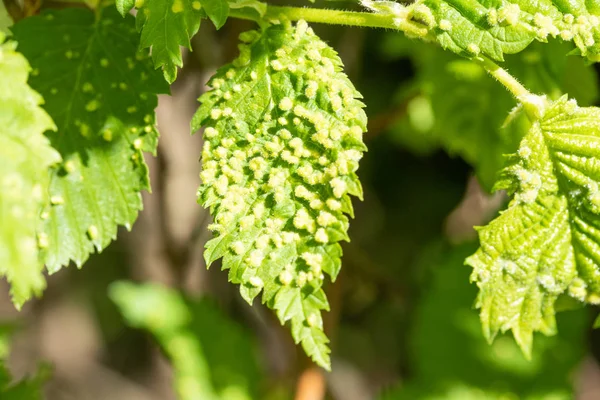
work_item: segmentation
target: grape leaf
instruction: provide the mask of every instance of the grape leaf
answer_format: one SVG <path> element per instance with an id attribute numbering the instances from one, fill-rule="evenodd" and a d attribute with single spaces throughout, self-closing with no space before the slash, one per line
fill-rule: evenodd
<path id="1" fill-rule="evenodd" d="M 199 30 L 201 19 L 205 14 L 202 10 L 202 3 L 198 0 L 135 0 L 117 0 L 116 5 L 121 15 L 125 16 L 134 6 L 138 11 L 136 18 L 136 25 L 141 34 L 140 48 L 151 48 L 153 61 L 156 68 L 162 67 L 165 79 L 170 83 L 176 80 L 177 74 L 177 67 L 183 67 L 183 62 L 180 45 L 190 49 L 190 39 Z"/>
<path id="2" fill-rule="evenodd" d="M 0 275 L 5 276 L 11 284 L 11 297 L 17 308 L 34 295 L 39 295 L 46 285 L 42 271 L 43 267 L 39 257 L 38 246 L 44 247 L 46 241 L 42 233 L 38 238 L 39 216 L 43 208 L 48 203 L 49 167 L 60 161 L 60 155 L 53 149 L 43 133 L 56 128 L 51 118 L 40 106 L 43 101 L 42 97 L 27 85 L 30 67 L 26 59 L 15 50 L 16 42 L 4 42 L 4 34 L 0 32 L 0 205 Z"/>
<path id="3" fill-rule="evenodd" d="M 98 11 L 99 15 L 85 9 L 67 9 L 59 11 L 48 11 L 41 15 L 22 20 L 12 28 L 22 51 L 34 68 L 30 82 L 47 100 L 46 109 L 53 118 L 58 128 L 57 132 L 47 134 L 52 144 L 61 154 L 64 162 L 52 170 L 49 190 L 51 206 L 42 213 L 42 230 L 47 242 L 43 253 L 45 264 L 52 273 L 73 260 L 80 266 L 95 249 L 102 250 L 116 237 L 118 225 L 131 226 L 142 206 L 140 191 L 149 187 L 147 168 L 143 159 L 143 151 L 155 152 L 158 134 L 154 127 L 155 122 L 154 109 L 158 103 L 156 93 L 167 92 L 166 83 L 152 67 L 147 55 L 138 52 L 138 36 L 134 27 L 134 17 L 128 16 L 124 21 L 111 6 Z"/>
<path id="4" fill-rule="evenodd" d="M 204 125 L 205 146 L 202 155 L 203 172 L 199 198 L 203 205 L 210 208 L 216 222 L 211 227 L 218 236 L 207 243 L 205 257 L 208 265 L 223 256 L 223 269 L 229 269 L 229 280 L 241 285 L 241 294 L 249 303 L 263 290 L 262 301 L 276 311 L 281 323 L 291 320 L 292 334 L 314 361 L 326 368 L 330 366 L 328 340 L 323 332 L 321 311 L 329 308 L 322 286 L 325 272 L 335 280 L 341 265 L 341 248 L 337 242 L 347 239 L 348 220 L 344 213 L 353 214 L 349 194 L 361 197 L 362 190 L 355 172 L 365 147 L 362 141 L 362 133 L 366 128 L 366 119 L 358 93 L 341 70 L 341 63 L 334 50 L 317 38 L 302 20 L 295 28 L 288 23 L 268 27 L 262 33 L 250 32 L 242 34 L 241 54 L 232 64 L 221 68 L 209 83 L 213 89 L 200 98 L 201 105 L 192 122 L 194 131 Z"/>
<path id="5" fill-rule="evenodd" d="M 473 267 L 472 279 L 480 289 L 477 305 L 480 309 L 484 332 L 491 341 L 499 331 L 511 330 L 526 355 L 531 354 L 533 332 L 538 331 L 548 335 L 555 334 L 555 303 L 559 295 L 567 294 L 582 302 L 600 305 L 600 194 L 597 189 L 600 178 L 600 159 L 598 154 L 600 109 L 580 107 L 573 101 L 563 97 L 549 104 L 541 120 L 535 121 L 520 145 L 518 152 L 512 156 L 496 187 L 508 190 L 515 195 L 507 210 L 487 226 L 479 229 L 481 248 L 466 261 Z"/>
<path id="6" fill-rule="evenodd" d="M 573 41 L 576 45 L 579 53 L 593 61 L 600 61 L 600 2 L 585 0 L 540 0 L 536 1 L 524 0 L 489 1 L 485 0 L 419 0 L 407 6 L 388 1 L 379 1 L 361 0 L 362 4 L 376 12 L 389 15 L 399 29 L 412 36 L 435 39 L 445 48 L 468 57 L 482 54 L 502 62 L 505 54 L 519 53 L 535 40 L 545 42 L 550 38 L 559 38 L 566 41 Z"/>

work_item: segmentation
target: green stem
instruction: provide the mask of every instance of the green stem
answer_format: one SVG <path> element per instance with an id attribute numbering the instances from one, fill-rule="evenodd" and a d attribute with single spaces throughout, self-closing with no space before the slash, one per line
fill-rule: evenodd
<path id="1" fill-rule="evenodd" d="M 474 60 L 477 62 L 492 76 L 508 89 L 518 101 L 522 104 L 527 115 L 532 122 L 539 121 L 544 115 L 549 103 L 546 97 L 533 94 L 528 90 L 514 77 L 506 70 L 502 68 L 486 57 L 478 57 Z"/>
<path id="2" fill-rule="evenodd" d="M 533 94 L 528 90 L 514 77 L 507 71 L 486 57 L 479 57 L 475 60 L 492 76 L 509 90 L 517 100 L 521 101 L 525 98 Z"/>
<path id="3" fill-rule="evenodd" d="M 326 9 L 274 6 L 268 5 L 267 12 L 263 18 L 268 20 L 271 19 L 286 18 L 291 21 L 305 20 L 307 22 L 328 24 L 390 29 L 399 30 L 399 27 L 395 24 L 393 15 L 378 14 L 365 12 L 356 12 Z M 256 14 L 249 10 L 243 9 L 231 9 L 230 16 L 232 17 L 257 21 Z"/>

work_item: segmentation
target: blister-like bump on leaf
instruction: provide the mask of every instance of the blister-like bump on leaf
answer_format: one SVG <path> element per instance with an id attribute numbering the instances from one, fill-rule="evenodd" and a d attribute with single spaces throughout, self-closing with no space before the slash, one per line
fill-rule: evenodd
<path id="1" fill-rule="evenodd" d="M 42 272 L 43 266 L 39 259 L 39 248 L 47 247 L 47 238 L 43 232 L 38 235 L 39 217 L 43 207 L 48 203 L 48 188 L 49 166 L 60 161 L 60 156 L 50 145 L 43 133 L 56 128 L 48 114 L 39 106 L 43 101 L 42 97 L 27 85 L 30 67 L 26 59 L 15 50 L 16 43 L 10 42 L 4 43 L 4 34 L 0 32 L 0 276 L 4 276 L 11 284 L 11 298 L 18 308 L 34 295 L 39 295 L 45 287 L 46 283 Z"/>
<path id="2" fill-rule="evenodd" d="M 547 42 L 551 38 L 559 38 L 565 41 L 573 41 L 576 45 L 579 53 L 593 61 L 600 61 L 600 7 L 596 1 L 576 0 L 565 1 L 561 0 L 509 0 L 493 2 L 485 0 L 419 0 L 407 6 L 387 1 L 362 0 L 361 3 L 376 12 L 389 15 L 396 27 L 411 36 L 435 39 L 445 48 L 457 53 L 470 57 L 482 54 L 502 62 L 505 54 L 514 54 L 523 50 L 533 41 Z"/>
<path id="3" fill-rule="evenodd" d="M 113 7 L 99 10 L 99 16 L 90 10 L 72 9 L 46 12 L 40 16 L 24 19 L 12 28 L 23 53 L 30 61 L 34 69 L 30 81 L 31 86 L 43 94 L 46 100 L 45 108 L 54 119 L 59 130 L 48 134 L 52 144 L 61 154 L 64 163 L 52 169 L 49 192 L 51 205 L 42 213 L 41 229 L 47 240 L 43 256 L 49 271 L 53 272 L 73 261 L 80 266 L 95 249 L 101 251 L 116 237 L 118 225 L 132 226 L 142 205 L 140 190 L 149 188 L 147 167 L 143 159 L 143 151 L 155 152 L 158 136 L 155 126 L 154 108 L 157 104 L 157 93 L 167 92 L 166 84 L 158 72 L 153 69 L 147 54 L 137 52 L 139 41 L 132 16 L 122 19 Z"/>
<path id="4" fill-rule="evenodd" d="M 322 288 L 325 273 L 335 279 L 339 271 L 341 251 L 338 241 L 347 239 L 348 220 L 344 213 L 352 213 L 349 195 L 362 196 L 362 190 L 355 172 L 365 147 L 361 136 L 366 128 L 366 118 L 357 92 L 341 69 L 342 65 L 334 50 L 317 38 L 305 22 L 301 21 L 294 27 L 288 23 L 267 27 L 262 33 L 252 31 L 241 34 L 240 56 L 230 65 L 221 68 L 208 84 L 213 88 L 200 98 L 201 105 L 194 118 L 193 129 L 204 127 L 203 171 L 199 199 L 210 211 L 216 221 L 211 227 L 217 236 L 207 243 L 205 257 L 208 265 L 221 257 L 232 282 L 240 284 L 242 296 L 250 303 L 262 290 L 262 301 L 276 311 L 282 323 L 290 320 L 294 338 L 319 365 L 329 368 L 328 341 L 322 329 L 321 310 L 328 310 L 328 303 Z"/>
<path id="5" fill-rule="evenodd" d="M 600 181 L 600 155 L 599 151 L 600 109 L 591 107 L 581 108 L 573 101 L 564 97 L 551 104 L 540 121 L 536 121 L 521 143 L 517 154 L 513 155 L 496 188 L 514 192 L 514 198 L 506 211 L 489 225 L 479 230 L 481 248 L 466 261 L 474 268 L 472 278 L 480 288 L 478 301 L 485 334 L 491 341 L 498 332 L 511 330 L 525 353 L 530 355 L 534 331 L 550 334 L 555 332 L 555 303 L 559 295 L 567 294 L 583 302 L 600 305 L 600 193 L 597 188 Z"/>

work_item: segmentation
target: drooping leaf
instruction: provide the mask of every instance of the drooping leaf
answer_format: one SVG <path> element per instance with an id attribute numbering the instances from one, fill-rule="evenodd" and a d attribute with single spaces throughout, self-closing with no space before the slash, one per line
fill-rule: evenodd
<path id="1" fill-rule="evenodd" d="M 229 4 L 227 0 L 200 0 L 203 9 L 214 24 L 217 29 L 219 29 L 223 26 L 226 21 L 229 14 Z"/>
<path id="2" fill-rule="evenodd" d="M 174 367 L 177 392 L 182 400 L 248 400 L 258 398 L 257 393 L 258 369 L 249 334 L 221 313 L 214 304 L 205 299 L 188 303 L 177 291 L 155 284 L 138 285 L 130 282 L 117 282 L 110 287 L 110 297 L 118 305 L 128 324 L 134 327 L 147 330 L 154 335 L 169 357 Z"/>
<path id="3" fill-rule="evenodd" d="M 42 231 L 46 240 L 43 259 L 51 273 L 73 260 L 80 266 L 95 249 L 101 251 L 116 237 L 118 225 L 132 226 L 142 205 L 140 191 L 149 188 L 148 171 L 143 159 L 143 151 L 155 152 L 158 136 L 155 126 L 154 108 L 157 104 L 157 93 L 166 93 L 166 84 L 157 72 L 153 70 L 147 55 L 137 52 L 139 42 L 132 16 L 123 20 L 112 7 L 100 10 L 97 17 L 92 11 L 81 9 L 67 9 L 59 11 L 47 11 L 42 15 L 24 19 L 12 28 L 22 51 L 34 68 L 30 84 L 46 98 L 45 108 L 55 121 L 59 130 L 48 134 L 53 147 L 59 151 L 64 163 L 52 169 L 49 192 L 51 205 L 42 214 Z"/>
<path id="4" fill-rule="evenodd" d="M 477 288 L 468 282 L 469 268 L 464 266 L 464 258 L 477 247 L 474 243 L 454 247 L 442 242 L 436 242 L 425 249 L 416 269 L 428 278 L 421 288 L 408 343 L 412 376 L 400 384 L 398 389 L 382 391 L 381 400 L 492 400 L 510 399 L 533 400 L 546 399 L 565 400 L 574 399 L 574 385 L 572 373 L 585 356 L 586 313 L 582 310 L 559 313 L 560 334 L 553 337 L 542 337 L 537 340 L 531 361 L 525 360 L 514 340 L 507 336 L 502 336 L 490 346 L 483 337 L 477 316 L 472 310 L 472 304 Z"/>
<path id="5" fill-rule="evenodd" d="M 593 61 L 600 60 L 600 5 L 597 1 L 581 0 L 540 0 L 536 1 L 522 0 L 489 1 L 485 0 L 419 0 L 406 6 L 390 1 L 380 1 L 362 0 L 362 4 L 376 12 L 388 15 L 396 26 L 410 35 L 437 40 L 444 48 L 466 56 L 485 55 L 499 61 L 504 60 L 504 55 L 519 53 L 535 40 L 545 42 L 552 38 L 559 38 L 566 41 L 573 41 L 582 55 Z"/>
<path id="6" fill-rule="evenodd" d="M 466 261 L 474 268 L 472 278 L 480 288 L 477 304 L 480 310 L 485 336 L 491 340 L 500 332 L 511 330 L 525 353 L 530 355 L 534 331 L 539 331 L 548 335 L 556 333 L 555 303 L 559 295 L 567 294 L 582 302 L 600 305 L 600 195 L 598 191 L 600 176 L 600 156 L 598 152 L 600 109 L 579 107 L 575 101 L 564 97 L 549 104 L 541 120 L 535 122 L 521 143 L 517 154 L 513 155 L 496 188 L 514 191 L 514 197 L 507 210 L 486 227 L 479 229 L 481 248 Z"/>
<path id="7" fill-rule="evenodd" d="M 39 229 L 39 216 L 43 208 L 49 202 L 48 191 L 50 166 L 60 161 L 60 156 L 51 146 L 43 132 L 56 129 L 51 117 L 39 106 L 43 101 L 42 97 L 28 86 L 27 82 L 30 70 L 27 60 L 15 50 L 16 42 L 4 42 L 4 34 L 0 32 L 0 274 L 10 282 L 12 300 L 18 308 L 34 295 L 39 295 L 46 286 L 38 248 L 47 246 L 46 236 Z"/>
<path id="8" fill-rule="evenodd" d="M 136 18 L 136 25 L 141 34 L 140 48 L 151 48 L 152 58 L 156 68 L 162 67 L 165 79 L 170 83 L 174 82 L 177 76 L 177 68 L 183 66 L 183 61 L 180 46 L 191 48 L 190 38 L 198 32 L 201 20 L 205 15 L 202 9 L 204 2 L 208 3 L 223 4 L 223 0 L 162 0 L 117 0 L 116 5 L 121 15 L 125 16 L 134 6 L 138 11 Z M 212 18 L 216 18 L 216 25 L 221 19 L 221 13 L 215 13 Z"/>
<path id="9" fill-rule="evenodd" d="M 328 341 L 322 330 L 321 310 L 328 310 L 328 303 L 322 288 L 325 273 L 335 279 L 339 271 L 341 251 L 338 241 L 347 239 L 348 220 L 344 213 L 353 213 L 349 195 L 361 196 L 361 187 L 355 172 L 365 147 L 361 139 L 367 121 L 358 94 L 341 69 L 341 62 L 334 51 L 315 36 L 302 20 L 295 28 L 288 23 L 268 27 L 262 33 L 250 32 L 242 34 L 241 55 L 230 65 L 221 68 L 209 83 L 213 89 L 200 98 L 201 105 L 193 121 L 194 131 L 204 125 L 205 146 L 202 154 L 203 172 L 199 198 L 216 219 L 212 228 L 218 235 L 207 244 L 205 256 L 208 265 L 222 257 L 224 269 L 229 269 L 229 281 L 241 285 L 241 294 L 249 303 L 263 290 L 262 301 L 276 311 L 282 323 L 290 320 L 293 337 L 319 365 L 329 368 Z"/>

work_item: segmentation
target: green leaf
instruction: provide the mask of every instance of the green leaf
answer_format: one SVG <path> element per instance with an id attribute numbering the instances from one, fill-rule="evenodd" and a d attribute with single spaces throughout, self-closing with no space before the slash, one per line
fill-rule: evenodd
<path id="1" fill-rule="evenodd" d="M 555 302 L 561 294 L 566 293 L 582 302 L 600 305 L 600 194 L 597 189 L 600 178 L 600 155 L 597 150 L 600 109 L 579 107 L 575 101 L 564 97 L 549 104 L 541 121 L 535 121 L 495 187 L 515 193 L 507 211 L 486 227 L 479 229 L 481 248 L 466 261 L 474 268 L 472 278 L 480 288 L 477 305 L 480 310 L 485 336 L 491 341 L 499 331 L 511 330 L 526 355 L 531 354 L 533 332 L 538 331 L 550 335 L 555 333 Z"/>
<path id="2" fill-rule="evenodd" d="M 226 21 L 229 14 L 229 4 L 227 0 L 200 0 L 202 7 L 217 29 L 219 29 L 223 26 Z"/>
<path id="3" fill-rule="evenodd" d="M 31 62 L 35 70 L 29 83 L 47 99 L 46 110 L 55 120 L 58 130 L 48 134 L 52 144 L 61 154 L 64 163 L 52 169 L 49 192 L 51 205 L 42 214 L 42 231 L 46 240 L 43 258 L 50 272 L 54 272 L 73 260 L 80 266 L 95 249 L 101 251 L 116 237 L 118 225 L 132 226 L 142 205 L 140 191 L 149 188 L 148 171 L 143 159 L 143 151 L 155 152 L 158 134 L 154 127 L 155 122 L 154 109 L 158 103 L 156 93 L 166 93 L 166 83 L 153 69 L 147 55 L 138 52 L 138 36 L 135 31 L 133 17 L 129 16 L 124 21 L 112 7 L 99 11 L 99 16 L 85 9 L 67 9 L 60 11 L 48 11 L 42 15 L 24 19 L 12 28 L 23 53 Z"/>
<path id="4" fill-rule="evenodd" d="M 505 54 L 515 54 L 525 49 L 533 41 L 547 42 L 551 37 L 575 42 L 579 53 L 593 61 L 600 61 L 600 6 L 597 1 L 581 0 L 541 0 L 537 1 L 523 0 L 490 1 L 486 0 L 419 0 L 407 6 L 388 1 L 378 2 L 362 0 L 362 4 L 376 12 L 389 15 L 399 29 L 412 36 L 427 38 L 435 38 L 444 48 L 466 56 L 475 56 L 482 54 L 502 62 Z"/>
<path id="5" fill-rule="evenodd" d="M 507 336 L 500 337 L 490 347 L 483 337 L 477 315 L 472 312 L 472 304 L 477 288 L 468 282 L 469 268 L 464 267 L 464 258 L 477 247 L 472 243 L 455 247 L 443 242 L 435 242 L 425 248 L 421 257 L 414 269 L 429 279 L 420 286 L 422 293 L 415 308 L 407 345 L 411 350 L 407 361 L 411 366 L 411 378 L 402 381 L 397 390 L 384 392 L 380 398 L 388 400 L 455 400 L 509 399 L 532 400 L 548 399 L 565 400 L 574 399 L 574 386 L 571 373 L 582 361 L 586 351 L 587 317 L 583 310 L 562 313 L 558 316 L 561 329 L 557 336 L 537 338 L 531 361 L 525 360 L 514 340 Z"/>
<path id="6" fill-rule="evenodd" d="M 130 326 L 147 330 L 153 334 L 172 362 L 175 370 L 175 386 L 181 400 L 248 400 L 259 398 L 256 393 L 260 376 L 249 333 L 223 315 L 217 307 L 206 299 L 187 303 L 178 291 L 154 284 L 139 285 L 129 282 L 118 282 L 110 286 L 110 297 L 118 306 Z"/>
<path id="7" fill-rule="evenodd" d="M 1 361 L 0 363 L 0 397 L 4 400 L 40 400 L 44 399 L 43 392 L 43 384 L 48 380 L 50 373 L 49 367 L 45 366 L 41 366 L 41 367 L 34 377 L 17 382 L 12 382 L 11 375 Z"/>
<path id="8" fill-rule="evenodd" d="M 0 275 L 6 277 L 11 284 L 11 297 L 17 308 L 34 295 L 40 295 L 46 285 L 42 270 L 38 248 L 47 245 L 47 238 L 42 232 L 38 237 L 39 216 L 44 206 L 48 204 L 49 167 L 60 161 L 60 157 L 43 134 L 47 130 L 57 129 L 51 118 L 40 106 L 43 101 L 42 97 L 27 85 L 30 67 L 26 59 L 15 50 L 16 42 L 4 42 L 4 34 L 0 34 L 0 221 Z"/>
<path id="9" fill-rule="evenodd" d="M 229 269 L 229 281 L 241 285 L 241 294 L 249 303 L 263 290 L 262 301 L 278 313 L 282 323 L 290 319 L 294 338 L 319 365 L 329 369 L 328 341 L 322 330 L 321 310 L 328 310 L 328 304 L 322 288 L 325 272 L 335 279 L 339 270 L 341 251 L 338 241 L 347 238 L 348 220 L 343 211 L 351 212 L 349 194 L 361 196 L 360 184 L 355 173 L 363 151 L 362 133 L 366 128 L 366 119 L 358 93 L 341 70 L 342 65 L 334 50 L 317 38 L 304 21 L 294 27 L 287 23 L 267 27 L 262 33 L 250 32 L 242 34 L 241 56 L 230 65 L 221 68 L 209 83 L 213 89 L 200 98 L 201 105 L 192 122 L 193 131 L 204 125 L 205 145 L 202 156 L 203 172 L 199 200 L 210 209 L 216 223 L 210 227 L 218 236 L 207 243 L 205 257 L 208 265 L 222 257 L 224 269 Z"/>
<path id="10" fill-rule="evenodd" d="M 177 76 L 177 67 L 183 67 L 183 61 L 180 46 L 191 49 L 190 38 L 199 31 L 201 19 L 205 15 L 202 9 L 204 2 L 211 3 L 209 0 L 164 0 L 117 0 L 117 8 L 124 17 L 134 6 L 139 11 L 136 15 L 136 25 L 141 34 L 140 48 L 151 48 L 152 58 L 156 68 L 162 67 L 165 79 L 170 83 L 174 82 Z M 216 18 L 215 25 L 222 17 L 220 12 L 215 14 Z M 212 0 L 212 3 L 223 3 L 223 0 Z"/>
<path id="11" fill-rule="evenodd" d="M 259 17 L 263 17 L 267 11 L 267 4 L 263 2 L 255 0 L 229 0 L 229 7 L 232 9 L 249 8 L 254 9 Z"/>
<path id="12" fill-rule="evenodd" d="M 600 316 L 598 316 L 595 320 L 593 326 L 594 329 L 596 329 L 600 328 Z"/>
<path id="13" fill-rule="evenodd" d="M 0 327 L 0 398 L 3 400 L 43 400 L 43 384 L 49 379 L 51 372 L 51 368 L 44 364 L 40 365 L 35 375 L 21 380 L 22 381 L 15 382 L 6 366 L 6 360 L 8 359 L 12 337 L 15 327 L 11 325 L 2 324 Z"/>
<path id="14" fill-rule="evenodd" d="M 170 289 L 155 284 L 139 285 L 129 282 L 117 282 L 110 287 L 110 297 L 117 305 L 128 323 L 133 327 L 149 330 L 166 350 L 167 354 L 172 361 L 175 372 L 175 387 L 182 400 L 218 400 L 215 389 L 210 380 L 210 369 L 205 358 L 201 343 L 192 336 L 186 329 L 191 317 L 190 313 L 184 301 L 178 293 Z"/>

